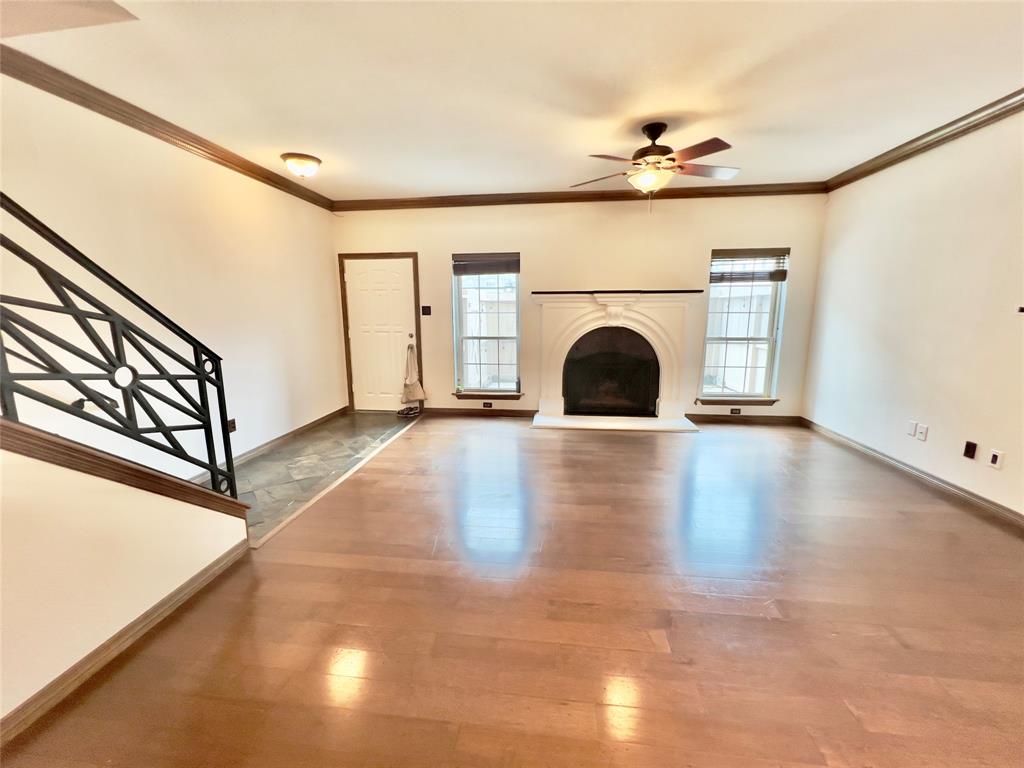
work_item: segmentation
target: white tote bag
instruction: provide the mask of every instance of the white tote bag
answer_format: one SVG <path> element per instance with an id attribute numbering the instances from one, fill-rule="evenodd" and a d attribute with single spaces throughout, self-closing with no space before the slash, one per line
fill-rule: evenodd
<path id="1" fill-rule="evenodd" d="M 409 343 L 407 350 L 406 370 L 402 398 L 402 403 L 416 402 L 425 400 L 425 394 L 419 379 L 419 375 L 414 343 Z"/>

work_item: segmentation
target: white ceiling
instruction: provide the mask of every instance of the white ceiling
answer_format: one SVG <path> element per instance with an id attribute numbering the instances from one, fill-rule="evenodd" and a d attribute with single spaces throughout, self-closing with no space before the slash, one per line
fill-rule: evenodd
<path id="1" fill-rule="evenodd" d="M 308 3 L 304 2 L 123 2 L 138 21 L 16 37 L 5 42 L 280 173 L 280 152 L 297 151 L 320 155 L 325 165 L 308 186 L 335 199 L 558 190 L 616 170 L 615 164 L 585 157 L 590 153 L 629 154 L 645 142 L 637 128 L 649 118 L 664 119 L 671 127 L 662 142 L 677 148 L 717 135 L 735 148 L 704 160 L 743 168 L 733 184 L 821 180 L 1019 88 L 1024 80 L 1024 5 L 1017 2 L 795 2 Z M 588 189 L 625 188 L 625 181 L 613 178 Z M 676 187 L 716 183 L 687 177 L 673 182 Z"/>

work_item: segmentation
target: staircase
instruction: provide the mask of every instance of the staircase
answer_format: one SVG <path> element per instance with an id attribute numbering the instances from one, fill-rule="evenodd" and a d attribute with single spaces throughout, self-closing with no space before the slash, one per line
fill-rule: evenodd
<path id="1" fill-rule="evenodd" d="M 3 564 L 0 661 L 0 744 L 16 736 L 248 551 L 247 506 L 238 500 L 221 357 L 11 199 L 0 194 L 3 291 L 0 297 L 0 444 L 2 551 Z"/>
<path id="2" fill-rule="evenodd" d="M 39 427 L 180 477 L 196 476 L 196 466 L 203 471 L 200 476 L 215 492 L 237 498 L 221 357 L 7 196 L 0 195 L 4 225 L 0 240 L 4 254 L 5 293 L 0 296 L 0 403 L 3 419 Z M 29 238 L 52 257 L 46 262 L 13 238 Z M 111 432 L 121 439 L 98 440 L 96 428 Z M 172 460 L 152 460 L 160 453 Z M 18 295 L 7 293 L 12 282 Z"/>

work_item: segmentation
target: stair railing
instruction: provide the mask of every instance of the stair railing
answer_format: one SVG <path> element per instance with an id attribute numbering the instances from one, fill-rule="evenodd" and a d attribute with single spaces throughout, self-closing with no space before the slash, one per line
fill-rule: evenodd
<path id="1" fill-rule="evenodd" d="M 19 422 L 18 398 L 26 398 L 119 434 L 207 471 L 214 491 L 238 498 L 230 438 L 221 357 L 7 196 L 0 193 L 0 208 L 179 340 L 184 346 L 175 349 L 0 232 L 1 249 L 33 267 L 52 299 L 46 301 L 0 294 L 0 404 L 3 418 Z M 78 331 L 79 343 L 32 320 L 28 314 L 40 319 L 39 311 L 72 320 Z M 70 402 L 47 390 L 47 382 L 71 386 L 78 398 Z M 184 447 L 182 433 L 202 431 L 202 449 Z M 95 389 L 101 384 L 110 387 L 114 398 Z M 218 459 L 217 442 L 222 446 L 223 457 Z"/>

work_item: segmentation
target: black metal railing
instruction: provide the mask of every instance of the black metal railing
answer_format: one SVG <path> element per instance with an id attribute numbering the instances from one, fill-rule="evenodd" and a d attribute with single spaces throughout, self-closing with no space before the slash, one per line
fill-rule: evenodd
<path id="1" fill-rule="evenodd" d="M 112 431 L 209 472 L 209 485 L 218 492 L 237 497 L 221 362 L 221 357 L 74 247 L 6 195 L 0 194 L 0 208 L 117 294 L 106 303 L 5 235 L 0 234 L 2 248 L 37 272 L 46 300 L 0 294 L 0 402 L 3 418 L 19 421 L 19 398 L 25 398 Z M 165 341 L 144 328 L 110 306 L 121 303 L 143 322 L 153 321 L 172 336 Z M 78 398 L 68 401 L 41 387 L 44 382 L 62 386 Z M 184 434 L 202 432 L 202 441 Z M 51 327 L 72 322 L 61 332 Z M 52 317 L 49 328 L 37 321 Z M 106 395 L 96 387 L 108 388 Z M 218 443 L 223 454 L 218 460 Z"/>

